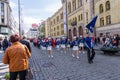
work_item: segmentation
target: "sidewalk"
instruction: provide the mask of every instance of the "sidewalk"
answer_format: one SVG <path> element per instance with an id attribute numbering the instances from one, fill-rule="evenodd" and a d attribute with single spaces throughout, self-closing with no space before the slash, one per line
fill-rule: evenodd
<path id="1" fill-rule="evenodd" d="M 0 80 L 6 80 L 4 78 L 6 73 L 9 71 L 8 67 L 9 66 L 2 63 L 3 55 L 4 55 L 3 51 L 0 50 Z"/>

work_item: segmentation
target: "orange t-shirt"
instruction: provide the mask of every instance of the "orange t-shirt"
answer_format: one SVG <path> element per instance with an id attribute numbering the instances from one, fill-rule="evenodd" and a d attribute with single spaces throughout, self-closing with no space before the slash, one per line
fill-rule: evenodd
<path id="1" fill-rule="evenodd" d="M 4 55 L 3 62 L 5 64 L 9 64 L 9 68 L 10 72 L 15 72 L 25 70 L 29 69 L 28 68 L 28 58 L 30 58 L 31 54 L 27 47 L 24 45 L 23 46 L 20 42 L 16 42 L 14 43 L 9 47 L 7 48 Z"/>

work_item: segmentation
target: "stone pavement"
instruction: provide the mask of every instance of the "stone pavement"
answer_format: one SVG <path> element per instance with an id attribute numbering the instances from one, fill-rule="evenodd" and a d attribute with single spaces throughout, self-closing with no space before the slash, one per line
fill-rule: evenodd
<path id="1" fill-rule="evenodd" d="M 119 56 L 120 58 L 120 53 L 117 54 L 113 56 L 108 55 L 104 55 L 101 51 L 96 51 L 96 55 L 93 64 L 88 64 L 87 61 L 87 54 L 79 54 L 80 58 L 81 59 L 76 59 L 71 56 L 72 51 L 71 50 L 67 52 L 67 54 L 62 53 L 60 50 L 54 50 L 54 56 L 51 60 L 51 58 L 48 58 L 48 53 L 47 55 L 46 51 L 43 51 L 33 46 L 32 47 L 32 56 L 29 61 L 30 61 L 30 65 L 33 71 L 34 76 L 33 79 L 34 80 L 120 80 L 120 61 Z M 0 53 L 0 80 L 4 80 L 2 78 L 8 70 L 8 66 L 3 64 L 2 63 L 1 61 L 3 57 L 3 55 L 4 54 Z M 99 47 L 94 47 L 97 48 Z"/>
<path id="2" fill-rule="evenodd" d="M 9 66 L 2 63 L 3 55 L 4 55 L 3 51 L 0 50 L 0 80 L 6 80 L 4 78 L 6 73 L 9 71 L 8 67 Z"/>
<path id="3" fill-rule="evenodd" d="M 52 59 L 48 58 L 48 54 L 46 54 L 46 51 L 43 51 L 37 48 L 33 47 L 32 48 L 32 56 L 30 60 L 31 67 L 33 68 L 34 76 L 34 80 L 120 80 L 120 61 L 119 57 L 120 57 L 119 53 L 114 56 L 106 55 L 105 55 L 101 52 L 100 51 L 96 51 L 96 56 L 93 64 L 88 64 L 87 61 L 87 54 L 79 54 L 80 58 L 81 59 L 76 59 L 71 56 L 72 51 L 69 51 L 67 54 L 61 53 L 61 51 L 54 50 L 54 58 Z"/>

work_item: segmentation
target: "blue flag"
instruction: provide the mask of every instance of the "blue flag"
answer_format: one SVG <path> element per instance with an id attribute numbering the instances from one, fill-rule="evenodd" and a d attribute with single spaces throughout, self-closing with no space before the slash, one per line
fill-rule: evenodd
<path id="1" fill-rule="evenodd" d="M 89 29 L 92 34 L 94 31 L 94 27 L 97 20 L 97 17 L 99 16 L 95 16 L 92 21 L 88 24 L 87 24 L 86 28 L 88 28 L 88 31 Z"/>

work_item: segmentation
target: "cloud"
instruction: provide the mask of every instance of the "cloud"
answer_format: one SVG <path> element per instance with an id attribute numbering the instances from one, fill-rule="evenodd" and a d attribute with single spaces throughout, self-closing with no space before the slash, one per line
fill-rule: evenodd
<path id="1" fill-rule="evenodd" d="M 17 3 L 10 1 L 10 5 L 12 9 L 18 8 L 17 7 Z"/>

